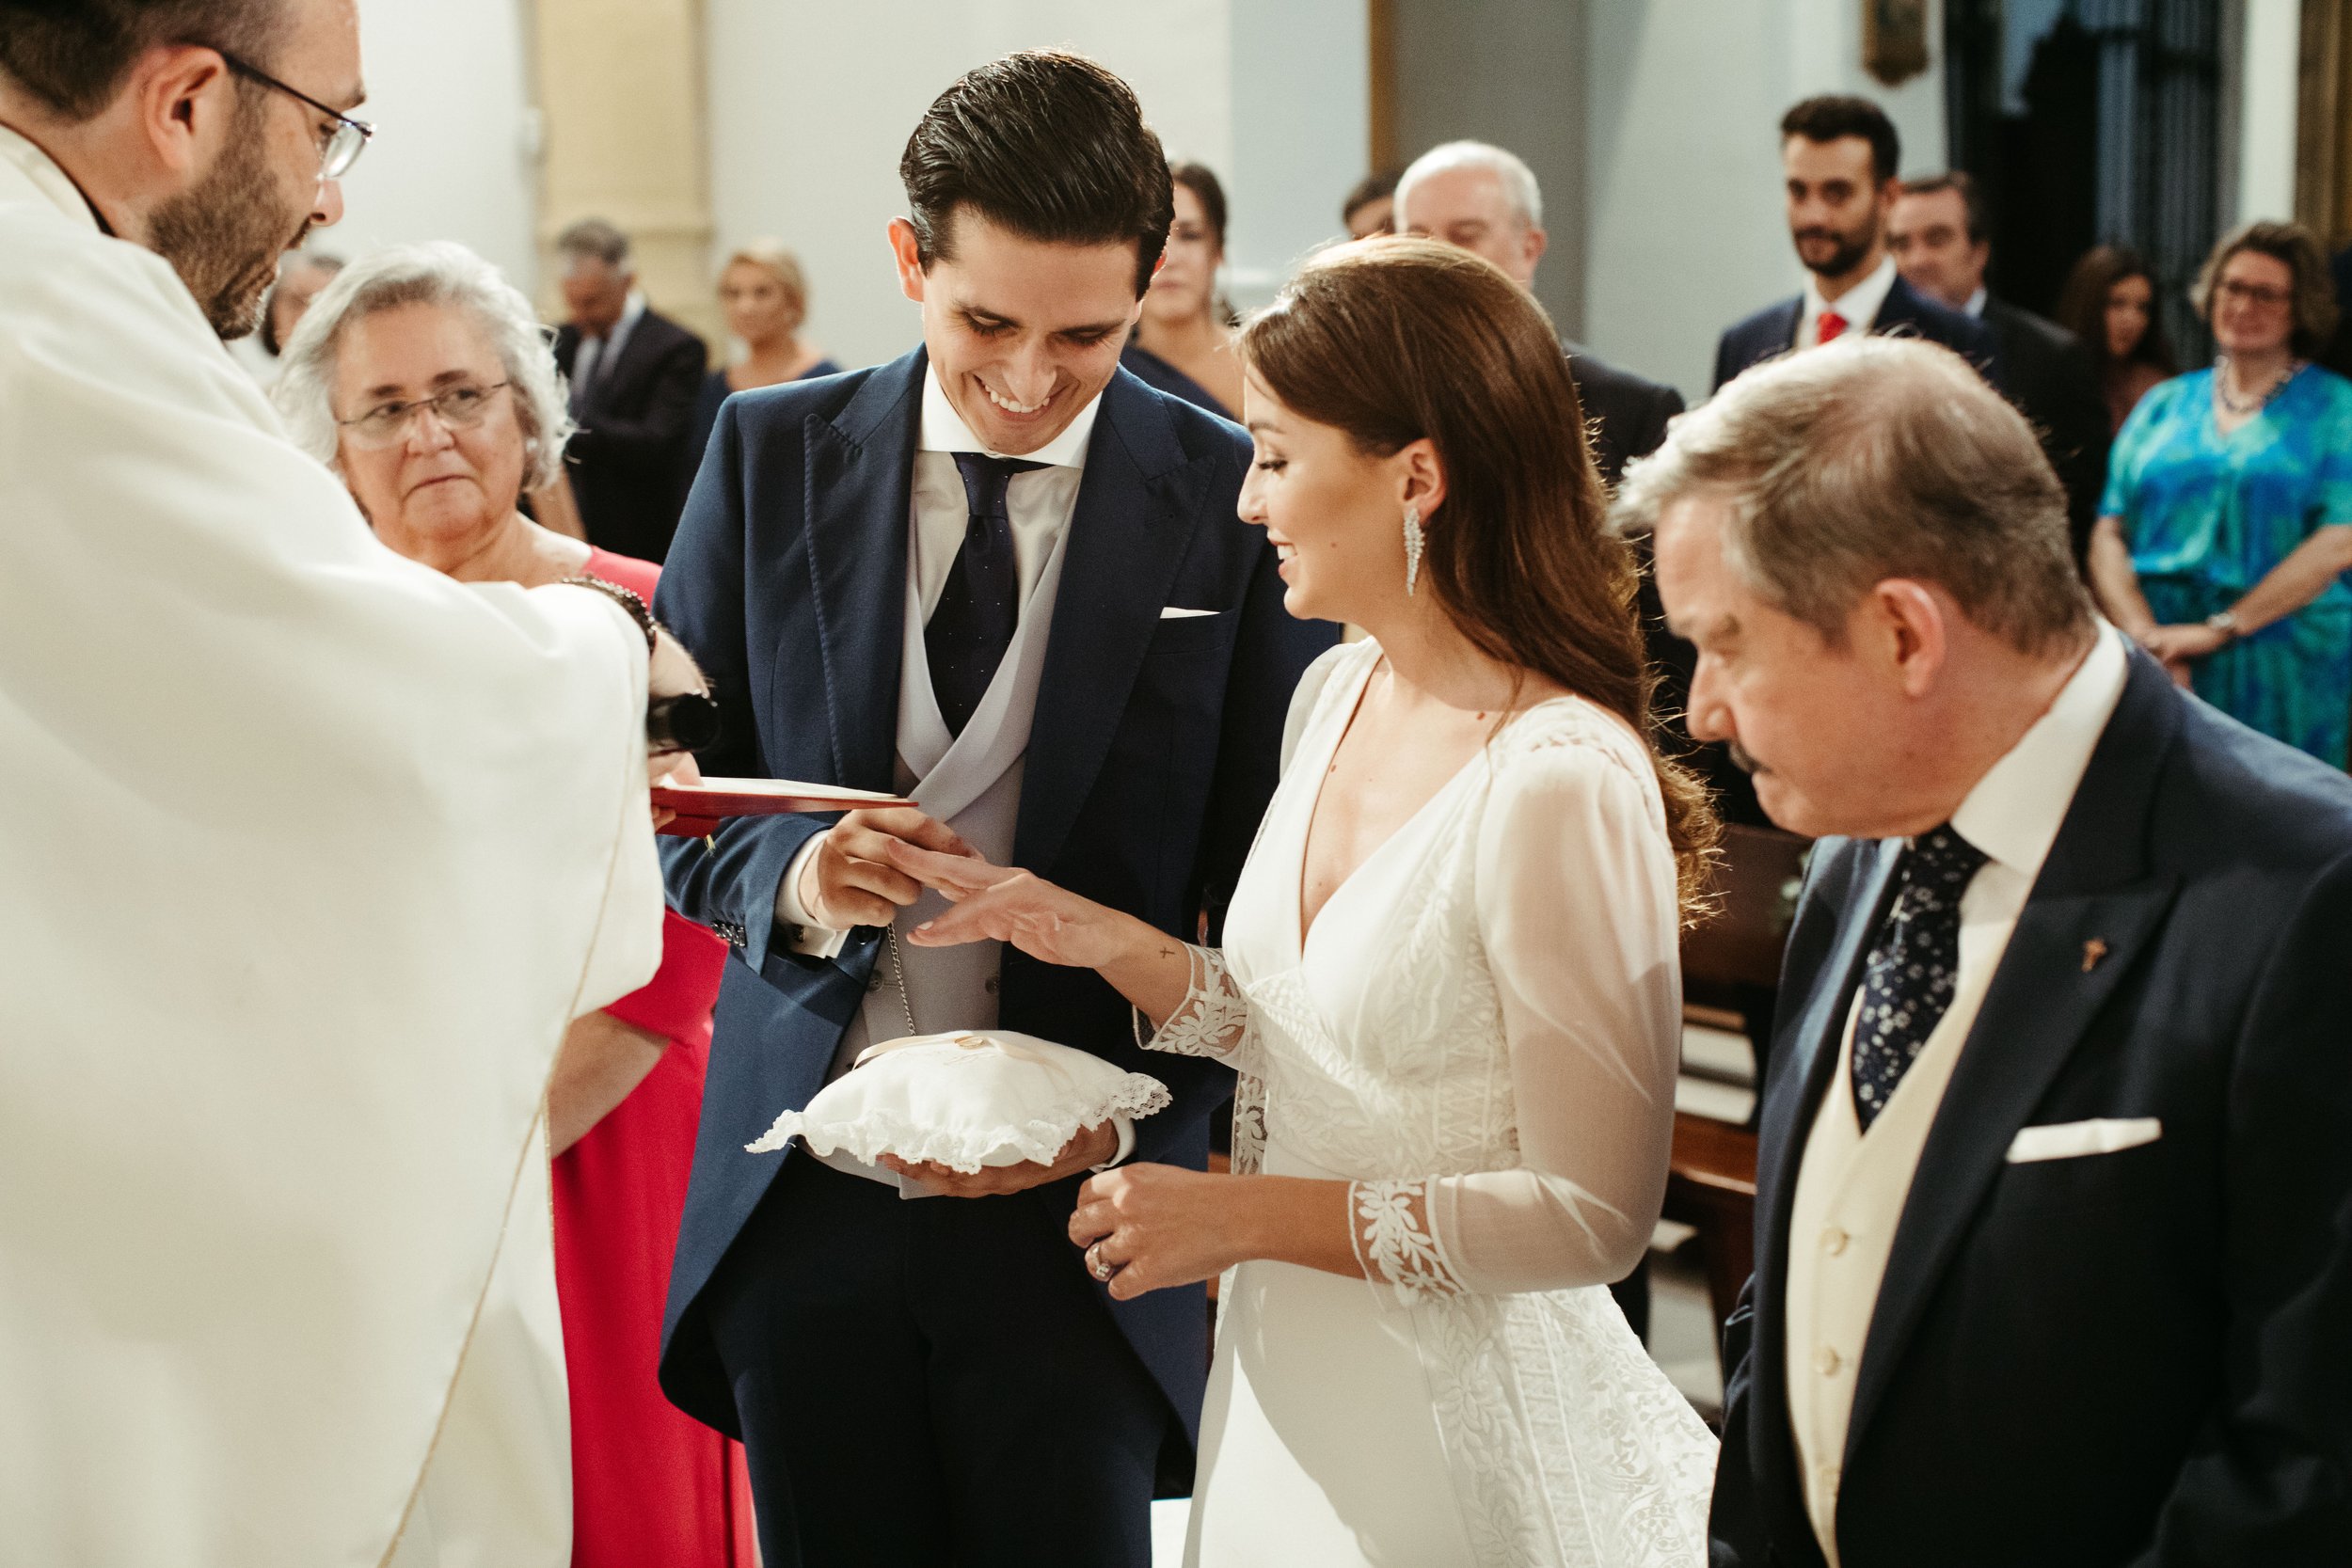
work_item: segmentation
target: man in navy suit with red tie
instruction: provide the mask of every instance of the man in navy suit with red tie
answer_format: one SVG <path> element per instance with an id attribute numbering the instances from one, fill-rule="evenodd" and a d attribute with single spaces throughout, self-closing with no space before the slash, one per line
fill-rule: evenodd
<path id="1" fill-rule="evenodd" d="M 940 907 L 886 861 L 890 841 L 977 848 L 1188 938 L 1219 919 L 1272 789 L 1290 693 L 1337 628 L 1288 618 L 1272 549 L 1234 511 L 1251 444 L 1239 428 L 1147 387 L 1118 365 L 1173 217 L 1166 158 L 1125 84 L 1088 59 L 1044 51 L 1005 57 L 954 83 L 919 123 L 900 165 L 911 211 L 890 228 L 901 289 L 921 306 L 925 346 L 876 370 L 738 394 L 723 405 L 665 570 L 657 611 L 703 661 L 724 709 L 725 737 L 701 758 L 708 773 L 794 778 L 911 794 L 922 809 L 741 820 L 665 852 L 673 902 L 729 940 L 699 1142 L 664 1327 L 663 1386 L 683 1409 L 745 1441 L 768 1563 L 1148 1564 L 1150 1497 L 1188 1475 L 1206 1368 L 1205 1301 L 1197 1288 L 1111 1303 L 1065 1234 L 1084 1175 L 1132 1156 L 1198 1167 L 1232 1079 L 1211 1063 L 1141 1054 L 1127 1005 L 1091 972 L 1046 967 L 997 944 L 921 949 L 899 938 Z M 801 1108 L 868 1044 L 905 1035 L 1000 1025 L 1089 1051 L 1168 1084 L 1175 1104 L 1147 1120 L 1085 1130 L 1053 1161 L 914 1183 L 843 1154 L 746 1152 L 779 1112 Z"/>
<path id="2" fill-rule="evenodd" d="M 1954 349 L 1998 385 L 1994 338 L 1983 323 L 1926 297 L 1903 281 L 1886 245 L 1886 224 L 1899 191 L 1900 146 L 1895 126 L 1879 105 L 1859 97 L 1824 95 L 1792 106 L 1781 122 L 1784 191 L 1792 243 L 1809 277 L 1803 293 L 1756 312 L 1725 330 L 1721 336 L 1713 378 L 1717 388 L 1765 358 L 1834 341 L 1848 332 L 1913 335 Z"/>

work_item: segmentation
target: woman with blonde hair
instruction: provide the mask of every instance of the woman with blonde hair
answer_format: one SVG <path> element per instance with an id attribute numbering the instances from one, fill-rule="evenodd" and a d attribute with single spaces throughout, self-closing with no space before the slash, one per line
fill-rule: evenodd
<path id="1" fill-rule="evenodd" d="M 720 269 L 717 292 L 731 335 L 744 345 L 744 357 L 707 373 L 698 396 L 693 423 L 686 448 L 690 481 L 699 467 L 721 405 L 734 392 L 835 373 L 841 369 L 821 348 L 803 341 L 799 335 L 807 316 L 808 290 L 804 270 L 794 253 L 775 240 L 755 240 L 736 248 Z"/>
<path id="2" fill-rule="evenodd" d="M 1232 1175 L 1142 1163 L 1091 1178 L 1070 1222 L 1089 1271 L 1116 1300 L 1225 1274 L 1187 1561 L 1196 1563 L 1686 1565 L 1702 1561 L 1715 1442 L 1630 1330 L 1607 1288 L 1641 1259 L 1663 1199 L 1681 1037 L 1677 935 L 1698 899 L 1716 828 L 1698 784 L 1656 751 L 1629 551 L 1611 531 L 1558 334 L 1532 297 L 1484 259 L 1427 239 L 1375 239 L 1324 253 L 1243 334 L 1246 419 L 1257 451 L 1239 513 L 1269 531 L 1293 615 L 1357 623 L 1371 634 L 1311 667 L 1293 702 L 1283 773 L 1229 910 L 1222 947 L 1193 947 L 1020 870 L 897 846 L 893 861 L 956 902 L 911 936 L 921 944 L 1004 941 L 1046 962 L 1091 968 L 1132 1003 L 1151 1048 L 1226 1061 L 1238 1074 Z"/>

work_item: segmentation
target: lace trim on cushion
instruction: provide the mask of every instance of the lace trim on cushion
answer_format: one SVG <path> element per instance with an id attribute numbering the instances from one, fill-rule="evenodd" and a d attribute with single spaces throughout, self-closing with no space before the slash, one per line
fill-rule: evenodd
<path id="1" fill-rule="evenodd" d="M 844 1150 L 864 1164 L 873 1164 L 885 1153 L 914 1164 L 938 1163 L 967 1175 L 978 1172 L 988 1158 L 1014 1151 L 1022 1161 L 1051 1164 L 1080 1129 L 1099 1126 L 1118 1116 L 1138 1120 L 1166 1109 L 1171 1102 L 1170 1091 L 1156 1080 L 1140 1073 L 1128 1073 L 1108 1096 L 1052 1107 L 1043 1115 L 982 1132 L 928 1128 L 896 1116 L 870 1111 L 852 1123 L 831 1123 L 813 1119 L 799 1112 L 784 1112 L 760 1138 L 745 1146 L 747 1152 L 767 1153 L 784 1149 L 797 1136 L 821 1157 Z"/>
<path id="2" fill-rule="evenodd" d="M 1429 1299 L 1459 1296 L 1465 1291 L 1439 1241 L 1427 1227 L 1428 1180 L 1383 1180 L 1351 1182 L 1348 1201 L 1355 1219 L 1350 1233 L 1359 1264 L 1374 1285 L 1391 1287 L 1399 1304 L 1408 1307 Z"/>
<path id="3" fill-rule="evenodd" d="M 1232 978 L 1221 954 L 1215 949 L 1187 943 L 1185 947 L 1189 962 L 1187 991 L 1183 1003 L 1156 1031 L 1145 1037 L 1146 1019 L 1140 1008 L 1135 1009 L 1135 1031 L 1138 1045 L 1149 1050 L 1230 1061 L 1238 1054 L 1247 1037 L 1250 1012 L 1244 993 Z"/>

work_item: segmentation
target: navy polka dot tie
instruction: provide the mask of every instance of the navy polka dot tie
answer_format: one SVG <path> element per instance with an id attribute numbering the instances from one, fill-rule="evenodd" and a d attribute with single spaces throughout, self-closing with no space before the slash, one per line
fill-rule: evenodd
<path id="1" fill-rule="evenodd" d="M 925 631 L 926 655 L 935 696 L 949 732 L 959 736 L 989 687 L 1017 630 L 1020 610 L 1019 572 L 1007 501 L 1010 478 L 1048 465 L 959 451 L 953 455 L 966 488 L 968 510 L 966 533 Z"/>
<path id="2" fill-rule="evenodd" d="M 1988 857 L 1947 824 L 1915 839 L 1898 867 L 1899 889 L 1867 963 L 1851 1055 L 1852 1093 L 1860 1124 L 1867 1132 L 1951 1004 L 1959 964 L 1960 905 L 1968 884 Z"/>

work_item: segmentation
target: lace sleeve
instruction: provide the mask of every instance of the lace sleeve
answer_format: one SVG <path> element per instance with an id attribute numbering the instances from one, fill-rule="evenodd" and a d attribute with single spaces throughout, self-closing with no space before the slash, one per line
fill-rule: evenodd
<path id="1" fill-rule="evenodd" d="M 1148 1019 L 1139 1007 L 1135 1010 L 1135 1032 L 1138 1044 L 1149 1050 L 1216 1059 L 1244 1071 L 1254 1071 L 1248 1001 L 1232 979 L 1221 956 L 1215 948 L 1185 944 L 1190 968 L 1186 996 L 1171 1016 L 1147 1036 Z"/>
<path id="2" fill-rule="evenodd" d="M 1624 747 L 1569 742 L 1521 755 L 1500 776 L 1479 837 L 1476 901 L 1480 930 L 1500 996 L 1521 1163 L 1518 1168 L 1353 1184 L 1349 1199 L 1357 1258 L 1384 1301 L 1408 1307 L 1426 1297 L 1560 1290 L 1617 1280 L 1640 1259 L 1662 1206 L 1679 1052 L 1678 908 L 1673 858 L 1646 764 L 1629 738 Z"/>
<path id="3" fill-rule="evenodd" d="M 1408 1307 L 1424 1298 L 1459 1295 L 1464 1289 L 1458 1274 L 1428 1220 L 1432 1180 L 1351 1181 L 1348 1199 L 1354 1254 L 1367 1279 L 1392 1291 L 1398 1304 Z"/>

